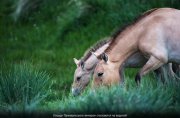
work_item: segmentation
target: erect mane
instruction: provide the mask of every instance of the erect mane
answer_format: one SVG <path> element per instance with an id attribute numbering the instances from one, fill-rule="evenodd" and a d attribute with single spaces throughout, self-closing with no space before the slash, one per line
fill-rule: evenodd
<path id="1" fill-rule="evenodd" d="M 110 49 L 111 51 L 113 47 L 117 44 L 116 41 L 117 39 L 118 41 L 117 37 L 124 31 L 131 26 L 135 25 L 137 23 L 144 18 L 152 13 L 158 9 L 159 8 L 156 8 L 152 9 L 146 12 L 135 18 L 135 20 L 129 24 L 127 24 L 124 26 L 118 29 L 112 36 L 112 40 L 110 44 L 109 43 L 109 47 L 103 52 L 107 52 L 106 53 L 110 51 Z"/>
<path id="2" fill-rule="evenodd" d="M 83 57 L 80 59 L 82 61 L 79 63 L 84 62 L 93 54 L 90 52 L 95 52 L 104 45 L 108 43 L 112 38 L 110 37 L 105 37 L 105 38 L 99 41 L 92 46 L 85 52 Z"/>

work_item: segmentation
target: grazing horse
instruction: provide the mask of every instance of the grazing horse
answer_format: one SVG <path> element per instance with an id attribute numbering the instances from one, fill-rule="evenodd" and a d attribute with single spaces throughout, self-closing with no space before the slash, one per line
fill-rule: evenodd
<path id="1" fill-rule="evenodd" d="M 74 60 L 74 61 L 77 67 L 74 73 L 74 80 L 72 86 L 72 94 L 75 96 L 79 95 L 85 88 L 88 85 L 90 81 L 91 76 L 93 73 L 97 63 L 98 63 L 99 60 L 97 59 L 95 55 L 92 54 L 92 52 L 102 53 L 109 45 L 110 41 L 111 38 L 109 36 L 108 38 L 104 38 L 104 40 L 102 40 L 97 43 L 85 52 L 84 56 L 79 60 L 78 61 L 75 57 Z"/>
<path id="2" fill-rule="evenodd" d="M 95 69 L 93 77 L 94 77 L 93 81 L 94 85 L 99 85 L 101 84 L 108 85 L 110 81 L 117 81 L 118 83 L 120 77 L 119 72 L 123 66 L 125 61 L 132 55 L 139 52 L 144 55 L 148 60 L 138 73 L 135 80 L 139 82 L 141 77 L 149 72 L 159 68 L 164 64 L 174 62 L 172 63 L 180 64 L 180 11 L 176 9 L 168 8 L 160 8 L 158 9 L 153 9 L 144 13 L 143 15 L 132 24 L 128 26 L 122 31 L 115 35 L 113 39 L 106 50 L 102 53 L 96 53 L 96 56 L 102 59 L 98 63 Z"/>
<path id="3" fill-rule="evenodd" d="M 91 75 L 92 75 L 96 66 L 96 65 L 98 62 L 99 61 L 94 54 L 91 53 L 92 51 L 96 53 L 103 53 L 109 45 L 111 41 L 112 38 L 111 37 L 107 37 L 97 43 L 88 50 L 85 53 L 83 57 L 79 60 L 78 61 L 75 57 L 74 60 L 74 61 L 77 66 L 77 67 L 74 73 L 74 80 L 72 86 L 72 94 L 75 96 L 79 95 L 85 88 L 90 82 Z M 147 61 L 147 59 L 140 53 L 136 53 L 129 57 L 127 61 L 125 62 L 124 67 L 128 67 L 135 68 L 142 67 Z M 123 70 L 122 68 L 120 74 L 122 75 Z M 110 81 L 112 82 L 117 83 L 116 81 Z M 123 79 L 123 75 L 121 78 Z M 160 68 L 159 70 L 161 70 Z"/>

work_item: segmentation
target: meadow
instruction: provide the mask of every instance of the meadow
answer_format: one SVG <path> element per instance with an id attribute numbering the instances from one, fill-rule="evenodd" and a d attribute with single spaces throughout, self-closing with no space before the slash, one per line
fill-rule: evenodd
<path id="1" fill-rule="evenodd" d="M 45 112 L 61 114 L 62 113 L 113 113 L 132 114 L 136 113 L 147 114 L 179 114 L 180 106 L 180 93 L 177 92 L 180 88 L 180 81 L 170 77 L 166 71 L 163 74 L 165 82 L 163 83 L 152 73 L 143 78 L 141 85 L 137 87 L 134 81 L 134 76 L 138 69 L 126 69 L 125 76 L 126 74 L 125 86 L 114 86 L 110 88 L 103 87 L 95 93 L 90 90 L 90 84 L 86 91 L 80 96 L 74 98 L 71 94 L 71 85 L 73 81 L 73 76 L 76 66 L 73 60 L 74 56 L 79 59 L 90 46 L 107 36 L 109 36 L 119 28 L 133 21 L 137 16 L 150 9 L 164 7 L 170 7 L 180 9 L 180 0 L 92 0 L 36 0 L 32 1 L 28 0 L 1 0 L 0 5 L 0 112 L 4 113 L 39 112 Z"/>

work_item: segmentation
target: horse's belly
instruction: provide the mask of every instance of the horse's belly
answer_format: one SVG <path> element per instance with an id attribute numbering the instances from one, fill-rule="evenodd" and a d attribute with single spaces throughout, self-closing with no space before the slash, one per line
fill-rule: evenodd
<path id="1" fill-rule="evenodd" d="M 168 43 L 168 49 L 167 47 L 168 51 L 168 58 L 169 62 L 174 62 L 180 64 L 180 39 L 179 39 L 176 37 L 172 37 L 172 38 Z"/>
<path id="2" fill-rule="evenodd" d="M 143 55 L 142 53 L 138 52 L 134 54 L 128 58 L 125 62 L 125 67 L 135 68 L 140 67 L 142 67 L 147 61 L 147 60 Z"/>
<path id="3" fill-rule="evenodd" d="M 173 51 L 169 53 L 169 60 L 170 62 L 174 62 L 180 64 L 180 49 L 177 53 L 177 51 Z"/>

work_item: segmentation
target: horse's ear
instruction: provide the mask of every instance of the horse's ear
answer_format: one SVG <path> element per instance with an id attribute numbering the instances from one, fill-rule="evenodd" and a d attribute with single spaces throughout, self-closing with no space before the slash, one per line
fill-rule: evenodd
<path id="1" fill-rule="evenodd" d="M 80 61 L 75 58 L 73 58 L 74 61 L 76 65 L 78 65 Z"/>
<path id="2" fill-rule="evenodd" d="M 96 57 L 98 58 L 96 59 L 101 59 L 101 54 L 99 54 L 95 52 L 90 52 Z"/>
<path id="3" fill-rule="evenodd" d="M 103 53 L 102 52 L 101 57 L 106 63 L 108 61 L 108 57 L 106 53 Z"/>

